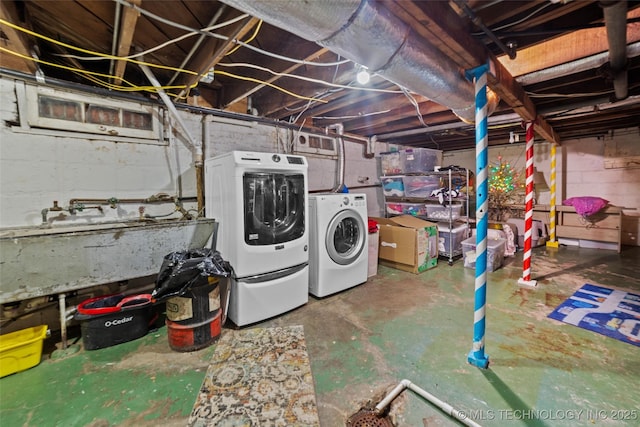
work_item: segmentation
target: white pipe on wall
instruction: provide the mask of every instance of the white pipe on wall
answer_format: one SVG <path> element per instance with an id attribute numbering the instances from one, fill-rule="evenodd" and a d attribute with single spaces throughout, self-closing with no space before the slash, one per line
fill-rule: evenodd
<path id="1" fill-rule="evenodd" d="M 157 80 L 148 66 L 144 64 L 138 64 L 153 86 L 157 89 L 158 94 L 169 110 L 171 114 L 178 124 L 181 130 L 188 140 L 190 145 L 194 148 L 194 162 L 196 166 L 203 166 L 203 153 L 202 142 L 193 138 L 184 122 L 180 116 L 176 108 L 162 88 L 161 84 Z"/>

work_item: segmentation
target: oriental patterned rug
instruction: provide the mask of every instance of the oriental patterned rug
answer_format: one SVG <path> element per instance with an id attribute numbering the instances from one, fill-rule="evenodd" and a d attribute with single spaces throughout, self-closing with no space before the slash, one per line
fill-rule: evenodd
<path id="1" fill-rule="evenodd" d="M 640 294 L 635 294 L 591 284 L 585 284 L 553 311 L 548 317 L 570 324 L 640 347 Z"/>
<path id="2" fill-rule="evenodd" d="M 262 427 L 319 426 L 314 385 L 302 326 L 259 328 L 240 330 L 225 330 L 217 344 L 209 367 L 188 421 L 188 427 L 217 427 L 258 426 Z"/>

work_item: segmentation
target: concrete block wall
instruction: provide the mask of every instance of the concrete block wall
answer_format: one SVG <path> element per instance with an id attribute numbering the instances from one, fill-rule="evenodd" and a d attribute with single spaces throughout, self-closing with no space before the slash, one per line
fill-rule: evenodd
<path id="1" fill-rule="evenodd" d="M 120 199 L 133 199 L 146 198 L 159 193 L 193 199 L 185 203 L 185 208 L 195 210 L 196 185 L 193 147 L 188 143 L 189 139 L 203 143 L 204 157 L 208 158 L 234 150 L 282 153 L 293 151 L 293 131 L 275 125 L 252 121 L 215 117 L 203 111 L 178 111 L 190 138 L 179 129 L 167 132 L 170 136 L 164 145 L 124 142 L 95 135 L 43 130 L 26 131 L 20 128 L 15 86 L 24 82 L 12 78 L 0 77 L 0 121 L 0 139 L 2 143 L 0 151 L 0 228 L 42 226 L 42 210 L 53 205 L 54 199 L 64 209 L 72 198 L 108 199 L 114 197 Z M 354 192 L 367 193 L 371 215 L 379 215 L 380 203 L 374 185 L 378 182 L 377 159 L 365 157 L 362 143 L 348 140 L 345 144 L 346 162 L 345 184 Z M 56 226 L 136 219 L 139 215 L 139 203 L 123 204 L 114 209 L 105 206 L 102 213 L 91 209 L 71 215 L 67 212 L 49 212 L 48 223 Z M 309 165 L 309 191 L 330 190 L 337 185 L 337 159 L 311 155 L 307 157 Z M 173 211 L 173 203 L 157 205 L 145 205 L 145 213 L 152 215 L 164 215 Z"/>
<path id="2" fill-rule="evenodd" d="M 42 209 L 50 207 L 55 199 L 64 207 L 71 198 L 144 198 L 160 193 L 195 199 L 196 193 L 193 149 L 182 132 L 173 132 L 165 145 L 119 142 L 97 136 L 71 136 L 57 132 L 30 132 L 16 131 L 19 121 L 14 79 L 2 77 L 0 81 L 0 121 L 0 137 L 2 144 L 0 151 L 0 227 L 36 226 L 42 223 Z M 605 144 L 613 140 L 622 143 L 639 140 L 637 130 L 613 136 L 608 140 L 589 138 L 564 141 L 557 151 L 557 203 L 571 196 L 596 195 L 625 208 L 624 231 L 624 244 L 638 244 L 640 207 L 640 168 L 609 168 L 605 166 Z M 285 153 L 293 151 L 293 131 L 272 124 L 215 117 L 202 110 L 197 112 L 181 110 L 180 114 L 192 138 L 203 142 L 205 158 L 235 150 Z M 364 141 L 345 140 L 345 183 L 351 192 L 367 193 L 369 216 L 384 216 L 384 199 L 379 185 L 381 172 L 379 154 L 399 147 L 380 142 L 374 146 L 375 158 L 368 153 Z M 313 192 L 332 190 L 337 184 L 337 158 L 307 155 L 309 166 L 309 190 Z M 89 223 L 111 220 L 134 219 L 139 215 L 137 204 L 122 204 L 116 209 L 105 208 L 103 215 L 91 209 L 60 221 L 56 216 L 55 224 L 71 221 Z M 523 143 L 489 148 L 489 163 L 497 164 L 499 156 L 524 173 L 525 159 Z M 475 171 L 475 149 L 444 153 L 442 166 L 458 165 Z M 536 141 L 534 151 L 534 165 L 550 181 L 550 144 Z M 146 213 L 160 215 L 172 212 L 170 204 L 146 206 Z M 540 193 L 539 204 L 549 203 L 549 193 Z M 185 207 L 193 209 L 196 202 L 188 202 Z"/>
<path id="3" fill-rule="evenodd" d="M 80 134 L 74 135 L 67 132 L 39 130 L 31 131 L 20 129 L 15 86 L 23 82 L 4 77 L 0 79 L 0 97 L 3 101 L 0 105 L 0 139 L 2 143 L 0 150 L 0 227 L 38 226 L 42 224 L 42 209 L 52 206 L 55 199 L 61 207 L 67 206 L 71 198 L 128 199 L 146 198 L 158 193 L 162 193 L 187 197 L 195 194 L 195 176 L 191 151 L 181 142 L 173 141 L 166 145 L 119 142 L 95 135 Z M 55 225 L 68 222 L 91 223 L 135 218 L 139 216 L 138 204 L 119 204 L 115 210 L 105 206 L 103 213 L 90 209 L 71 217 L 67 212 L 49 213 L 48 218 Z M 163 205 L 147 205 L 147 214 L 164 215 L 173 211 L 173 203 Z M 67 216 L 63 221 L 61 214 Z"/>
<path id="4" fill-rule="evenodd" d="M 623 245 L 638 245 L 638 236 L 640 232 L 640 167 L 608 168 L 605 153 L 605 144 L 615 141 L 622 143 L 640 140 L 639 129 L 631 129 L 603 138 L 585 138 L 563 141 L 561 146 L 556 148 L 556 183 L 557 187 L 556 204 L 561 204 L 566 198 L 581 196 L 596 196 L 609 200 L 611 204 L 625 208 L 623 220 Z M 495 165 L 499 163 L 498 157 L 502 155 L 503 161 L 508 162 L 524 176 L 526 163 L 524 143 L 489 148 L 488 153 L 489 165 Z M 547 182 L 550 183 L 550 143 L 544 142 L 534 142 L 534 168 L 543 173 Z M 444 153 L 444 164 L 456 164 L 470 169 L 475 172 L 475 150 L 461 150 Z M 550 192 L 540 192 L 538 204 L 549 204 Z"/>

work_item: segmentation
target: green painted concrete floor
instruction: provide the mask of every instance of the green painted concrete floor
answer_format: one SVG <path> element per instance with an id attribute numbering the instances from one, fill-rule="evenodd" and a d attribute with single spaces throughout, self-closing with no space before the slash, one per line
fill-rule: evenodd
<path id="1" fill-rule="evenodd" d="M 274 319 L 253 326 L 303 325 L 315 383 L 321 426 L 344 426 L 346 419 L 369 402 L 375 403 L 404 378 L 473 418 L 479 424 L 489 426 L 547 426 L 640 425 L 640 348 L 629 344 L 547 318 L 550 312 L 585 282 L 640 293 L 640 247 L 626 247 L 621 254 L 610 251 L 563 246 L 556 250 L 543 247 L 533 249 L 532 278 L 539 280 L 536 289 L 517 285 L 522 269 L 522 254 L 507 260 L 504 267 L 488 275 L 486 352 L 491 362 L 486 371 L 467 364 L 467 357 L 472 345 L 474 271 L 458 260 L 451 267 L 442 259 L 436 268 L 417 275 L 383 267 L 365 284 L 323 299 L 311 298 L 307 305 Z M 170 350 L 164 325 L 141 339 L 102 350 L 46 353 L 37 367 L 0 379 L 0 426 L 185 426 L 216 345 L 189 354 Z M 390 417 L 397 426 L 455 426 L 459 423 L 408 389 L 392 403 Z"/>

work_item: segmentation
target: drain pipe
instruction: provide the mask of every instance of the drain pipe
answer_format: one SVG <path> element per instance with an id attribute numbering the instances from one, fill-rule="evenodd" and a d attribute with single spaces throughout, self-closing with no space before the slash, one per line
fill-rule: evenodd
<path id="1" fill-rule="evenodd" d="M 467 417 L 467 414 L 454 408 L 449 404 L 439 399 L 413 383 L 407 379 L 403 379 L 394 389 L 375 406 L 375 411 L 378 416 L 380 416 L 391 402 L 406 389 L 408 389 L 435 405 L 447 414 L 468 426 L 475 427 L 480 427 L 480 425 Z"/>
<path id="2" fill-rule="evenodd" d="M 337 181 L 336 186 L 330 191 L 333 193 L 342 192 L 345 186 L 344 182 L 345 178 L 345 164 L 344 141 L 344 128 L 343 124 L 333 124 L 329 126 L 328 125 L 327 130 L 331 129 L 335 129 L 338 136 L 338 160 Z"/>
<path id="3" fill-rule="evenodd" d="M 158 94 L 181 129 L 183 133 L 188 140 L 189 144 L 194 148 L 194 162 L 196 177 L 197 207 L 199 213 L 204 209 L 203 186 L 203 166 L 204 162 L 203 145 L 201 141 L 196 141 L 191 135 L 186 125 L 178 113 L 177 109 L 163 89 L 161 85 L 147 65 L 143 64 L 138 64 L 150 82 L 156 89 Z"/>
<path id="4" fill-rule="evenodd" d="M 67 321 L 66 298 L 66 294 L 61 292 L 58 296 L 60 316 L 61 336 L 61 340 L 62 350 L 67 350 Z"/>
<path id="5" fill-rule="evenodd" d="M 615 96 L 618 100 L 625 99 L 628 95 L 627 57 L 626 34 L 627 12 L 627 0 L 614 1 L 608 0 L 601 0 L 599 4 L 602 8 L 606 27 L 607 37 L 609 48 L 609 60 L 613 81 Z"/>

